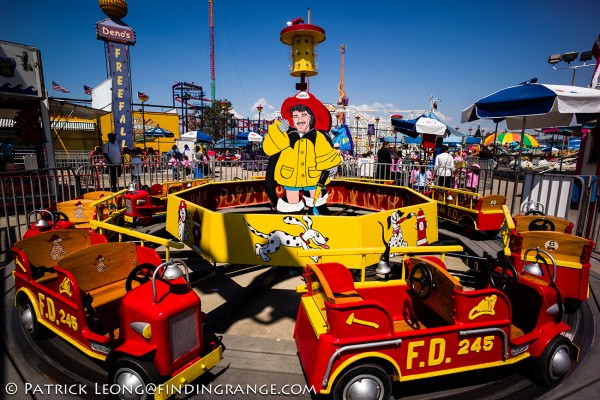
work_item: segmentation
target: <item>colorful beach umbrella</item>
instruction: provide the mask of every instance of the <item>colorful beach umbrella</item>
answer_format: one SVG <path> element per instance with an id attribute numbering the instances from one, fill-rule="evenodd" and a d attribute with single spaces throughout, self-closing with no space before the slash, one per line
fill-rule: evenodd
<path id="1" fill-rule="evenodd" d="M 600 115 L 600 91 L 595 89 L 563 85 L 537 84 L 536 79 L 514 86 L 503 89 L 477 101 L 462 112 L 462 123 L 482 119 L 505 119 L 508 129 L 528 129 L 561 126 L 569 126 L 574 116 L 579 123 L 597 119 Z"/>
<path id="2" fill-rule="evenodd" d="M 164 138 L 162 137 L 168 138 L 172 138 L 174 137 L 174 133 L 160 127 L 155 127 L 145 131 L 144 134 L 147 137 Z"/>
<path id="3" fill-rule="evenodd" d="M 391 118 L 391 123 L 395 130 L 399 132 L 414 138 L 418 137 L 421 134 L 429 134 L 441 136 L 446 133 L 446 125 L 437 119 L 429 118 L 424 115 L 422 115 L 414 119 L 408 120 L 395 118 Z"/>
<path id="4" fill-rule="evenodd" d="M 522 135 L 520 132 L 506 132 L 495 135 L 493 134 L 488 135 L 484 140 L 484 145 L 493 145 L 494 141 L 494 136 L 496 136 L 495 140 L 503 145 L 515 142 L 520 143 L 523 136 L 523 143 L 525 147 L 530 147 L 535 148 L 539 147 L 539 142 L 532 136 L 528 134 Z"/>
<path id="5" fill-rule="evenodd" d="M 525 129 L 542 128 L 560 126 L 569 126 L 574 116 L 579 123 L 592 121 L 600 117 L 600 90 L 573 86 L 537 84 L 537 77 L 517 85 L 506 88 L 480 99 L 462 111 L 461 122 L 465 123 L 479 119 L 491 119 L 497 122 L 504 119 L 508 129 L 521 129 L 521 135 L 525 136 Z M 521 169 L 522 150 L 524 146 L 520 146 L 517 162 L 517 174 Z M 517 180 L 515 184 L 515 192 L 517 189 Z"/>
<path id="6" fill-rule="evenodd" d="M 213 139 L 208 135 L 201 131 L 197 130 L 195 131 L 191 131 L 184 133 L 180 136 L 181 139 L 186 140 L 191 140 L 196 142 L 205 143 L 212 143 Z"/>
<path id="7" fill-rule="evenodd" d="M 239 133 L 236 137 L 237 140 L 246 140 L 252 142 L 261 142 L 263 141 L 263 137 L 259 134 L 255 132 L 249 131 Z"/>

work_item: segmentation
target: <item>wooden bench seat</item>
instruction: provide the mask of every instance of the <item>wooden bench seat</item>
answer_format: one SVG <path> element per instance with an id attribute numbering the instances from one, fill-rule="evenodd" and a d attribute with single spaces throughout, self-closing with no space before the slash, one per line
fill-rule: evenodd
<path id="1" fill-rule="evenodd" d="M 474 208 L 483 212 L 503 212 L 503 205 L 506 204 L 506 197 L 502 195 L 488 195 L 478 199 L 478 201 Z"/>
<path id="2" fill-rule="evenodd" d="M 514 339 L 524 335 L 524 334 L 523 330 L 522 330 L 515 325 L 513 324 L 511 324 L 511 328 L 510 333 L 511 339 Z"/>
<path id="3" fill-rule="evenodd" d="M 551 216 L 531 215 L 518 215 L 513 218 L 516 233 L 530 231 L 529 225 L 535 220 L 539 220 L 539 224 L 546 220 L 551 222 L 554 226 L 554 231 L 566 233 L 571 234 L 574 226 L 572 222 L 565 219 Z"/>
<path id="4" fill-rule="evenodd" d="M 454 324 L 454 312 L 453 295 L 455 290 L 462 291 L 463 288 L 458 279 L 452 276 L 448 271 L 428 260 L 420 257 L 410 257 L 410 263 L 412 268 L 419 264 L 423 264 L 428 265 L 432 273 L 435 285 L 430 296 L 420 301 L 432 310 L 448 324 Z"/>
<path id="5" fill-rule="evenodd" d="M 68 217 L 69 221 L 73 223 L 76 228 L 85 229 L 90 229 L 91 227 L 90 221 L 93 217 L 94 210 L 90 205 L 96 200 L 86 199 L 76 199 L 57 203 L 56 207 L 58 211 L 64 213 Z"/>
<path id="6" fill-rule="evenodd" d="M 394 332 L 407 332 L 415 330 L 426 329 L 428 328 L 425 325 L 419 321 L 414 321 L 409 322 L 405 320 L 401 319 L 403 320 L 394 320 L 393 323 Z"/>
<path id="7" fill-rule="evenodd" d="M 92 192 L 87 192 L 83 194 L 83 199 L 96 201 L 104 198 L 112 196 L 115 192 L 107 191 L 90 191 Z"/>
<path id="8" fill-rule="evenodd" d="M 128 275 L 138 264 L 136 244 L 128 243 L 112 243 L 102 244 L 87 248 L 60 260 L 58 266 L 72 273 L 82 294 L 90 294 L 93 298 L 92 306 L 96 308 L 121 298 L 125 293 L 125 282 Z"/>
<path id="9" fill-rule="evenodd" d="M 587 249 L 593 245 L 593 241 L 580 237 L 560 232 L 552 231 L 528 231 L 515 234 L 511 236 L 512 244 L 511 248 L 517 247 L 521 249 L 520 256 L 521 260 L 528 249 L 537 247 L 550 253 L 558 265 L 562 267 L 581 269 L 582 264 L 589 264 L 591 252 Z M 536 251 L 529 251 L 527 261 L 535 261 Z"/>
<path id="10" fill-rule="evenodd" d="M 29 237 L 14 244 L 13 248 L 20 251 L 24 259 L 23 262 L 27 264 L 32 270 L 33 277 L 40 283 L 51 279 L 56 275 L 53 273 L 38 273 L 38 271 L 51 268 L 57 265 L 60 260 L 78 251 L 100 243 L 108 243 L 107 238 L 103 235 L 86 230 L 68 229 L 63 230 L 53 230 Z"/>

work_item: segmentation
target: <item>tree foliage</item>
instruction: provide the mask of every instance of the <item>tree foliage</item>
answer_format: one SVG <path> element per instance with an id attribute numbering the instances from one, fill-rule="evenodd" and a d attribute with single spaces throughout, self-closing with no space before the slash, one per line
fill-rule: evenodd
<path id="1" fill-rule="evenodd" d="M 233 118 L 230 112 L 232 108 L 232 103 L 225 99 L 223 100 L 216 100 L 209 105 L 204 107 L 204 110 L 197 110 L 189 117 L 188 126 L 189 130 L 200 130 L 212 137 L 215 142 L 225 136 L 230 137 Z"/>

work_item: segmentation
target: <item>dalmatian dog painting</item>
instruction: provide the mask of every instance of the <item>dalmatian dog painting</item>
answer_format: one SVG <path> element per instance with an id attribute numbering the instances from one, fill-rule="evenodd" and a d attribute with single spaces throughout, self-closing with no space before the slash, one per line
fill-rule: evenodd
<path id="1" fill-rule="evenodd" d="M 400 224 L 416 215 L 415 213 L 410 213 L 405 217 L 403 217 L 404 213 L 402 212 L 394 211 L 387 219 L 388 229 L 392 228 L 392 235 L 388 242 L 389 247 L 407 247 L 408 245 L 407 241 L 405 241 L 402 229 Z M 389 256 L 393 257 L 398 254 L 394 253 Z"/>
<path id="2" fill-rule="evenodd" d="M 325 237 L 318 231 L 312 228 L 313 222 L 309 216 L 303 216 L 301 221 L 298 217 L 287 216 L 283 218 L 283 222 L 287 224 L 301 226 L 305 231 L 299 235 L 290 234 L 281 230 L 274 230 L 268 233 L 264 233 L 257 230 L 253 227 L 244 219 L 244 222 L 250 231 L 257 236 L 267 240 L 265 244 L 255 243 L 255 254 L 261 257 L 263 261 L 267 262 L 271 260 L 271 255 L 276 252 L 282 247 L 301 248 L 308 250 L 313 249 L 310 245 L 311 243 L 321 248 L 328 249 L 327 243 L 329 239 Z M 310 256 L 315 262 L 319 261 L 317 256 Z"/>

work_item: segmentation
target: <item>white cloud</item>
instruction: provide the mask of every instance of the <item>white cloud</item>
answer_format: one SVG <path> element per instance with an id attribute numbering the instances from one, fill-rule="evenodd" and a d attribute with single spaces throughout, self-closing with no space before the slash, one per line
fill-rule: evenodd
<path id="1" fill-rule="evenodd" d="M 250 112 L 252 113 L 251 119 L 258 119 L 258 113 L 257 106 L 262 105 L 263 109 L 260 115 L 261 120 L 270 120 L 276 118 L 279 114 L 279 109 L 269 103 L 266 99 L 261 97 L 257 100 L 254 103 L 250 108 Z"/>

